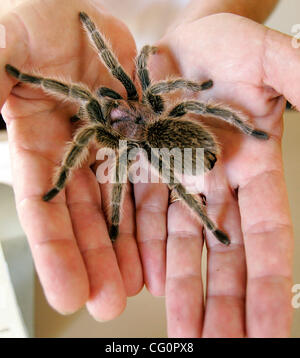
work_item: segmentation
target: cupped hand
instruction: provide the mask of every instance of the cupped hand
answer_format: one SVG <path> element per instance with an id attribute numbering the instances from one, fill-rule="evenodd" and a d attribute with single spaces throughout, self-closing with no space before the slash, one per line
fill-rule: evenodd
<path id="1" fill-rule="evenodd" d="M 131 76 L 134 69 L 135 43 L 125 25 L 111 16 L 100 7 L 98 1 L 32 0 L 21 3 L 18 7 L 9 10 L 2 17 L 0 22 L 6 27 L 6 49 L 1 49 L 0 64 L 1 88 L 0 101 L 3 115 L 6 120 L 12 161 L 16 205 L 21 222 L 29 241 L 38 274 L 48 300 L 55 309 L 63 313 L 72 313 L 87 302 L 88 309 L 96 319 L 107 320 L 119 315 L 125 307 L 126 297 L 137 293 L 143 285 L 143 276 L 137 247 L 134 238 L 135 222 L 133 214 L 133 203 L 128 192 L 125 199 L 126 211 L 126 219 L 120 229 L 120 235 L 114 249 L 109 238 L 102 204 L 104 199 L 95 176 L 88 163 L 75 172 L 66 190 L 49 203 L 42 202 L 42 197 L 51 187 L 54 168 L 60 163 L 66 142 L 70 140 L 74 129 L 69 119 L 75 114 L 78 108 L 47 95 L 43 91 L 19 84 L 5 72 L 5 65 L 8 63 L 27 73 L 37 72 L 46 77 L 63 78 L 67 81 L 84 83 L 94 90 L 101 85 L 112 88 L 124 94 L 124 88 L 111 77 L 89 42 L 79 20 L 79 12 L 84 11 L 89 14 L 102 32 L 106 35 L 121 63 Z"/>
<path id="2" fill-rule="evenodd" d="M 292 47 L 291 38 L 244 18 L 229 14 L 218 14 L 179 26 L 167 34 L 158 44 L 158 51 L 150 61 L 152 78 L 158 80 L 171 76 L 180 76 L 194 81 L 213 80 L 215 85 L 195 98 L 199 100 L 226 104 L 245 113 L 256 128 L 263 130 L 270 135 L 270 140 L 264 141 L 242 134 L 222 121 L 208 118 L 197 118 L 208 124 L 220 143 L 221 153 L 213 170 L 205 176 L 205 194 L 208 214 L 231 239 L 230 247 L 222 245 L 191 216 L 189 211 L 178 200 L 169 206 L 166 187 L 153 184 L 136 186 L 135 191 L 137 206 L 137 232 L 147 287 L 156 295 L 166 294 L 166 298 L 169 336 L 176 337 L 283 337 L 290 335 L 292 308 L 291 304 L 292 260 L 292 227 L 284 178 L 281 149 L 283 126 L 284 97 L 300 109 L 300 52 Z M 206 291 L 202 282 L 201 259 L 204 237 L 208 246 Z M 192 93 L 183 93 L 190 98 Z"/>

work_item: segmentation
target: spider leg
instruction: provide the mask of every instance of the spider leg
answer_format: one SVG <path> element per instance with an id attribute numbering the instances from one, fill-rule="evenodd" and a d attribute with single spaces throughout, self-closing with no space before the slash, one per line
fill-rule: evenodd
<path id="1" fill-rule="evenodd" d="M 69 147 L 69 148 L 64 156 L 61 167 L 59 169 L 55 183 L 54 187 L 43 197 L 43 201 L 49 201 L 61 191 L 65 186 L 68 178 L 72 170 L 78 167 L 84 158 L 87 153 L 87 148 L 90 141 L 95 137 L 98 143 L 113 149 L 117 149 L 119 146 L 119 142 L 122 138 L 116 133 L 112 133 L 111 129 L 97 125 L 93 125 L 79 130 L 75 136 Z"/>
<path id="2" fill-rule="evenodd" d="M 166 81 L 162 81 L 154 84 L 147 90 L 150 92 L 154 95 L 162 94 L 165 93 L 169 93 L 177 90 L 184 89 L 195 92 L 197 92 L 209 89 L 213 86 L 213 81 L 211 80 L 206 81 L 202 83 L 199 83 L 187 80 L 180 78 L 178 78 L 178 79 Z"/>
<path id="3" fill-rule="evenodd" d="M 75 100 L 79 102 L 84 105 L 85 109 L 89 115 L 90 120 L 93 122 L 100 122 L 104 124 L 105 122 L 101 108 L 100 104 L 90 91 L 83 87 L 76 84 L 67 84 L 54 79 L 45 78 L 28 74 L 22 73 L 16 68 L 8 64 L 5 66 L 6 70 L 9 74 L 17 79 L 21 82 L 30 84 L 34 86 L 39 87 L 53 95 L 58 95 L 68 99 Z"/>
<path id="4" fill-rule="evenodd" d="M 122 150 L 117 157 L 116 164 L 116 175 L 115 179 L 116 183 L 113 184 L 111 199 L 112 207 L 110 215 L 110 224 L 109 235 L 112 242 L 116 241 L 119 231 L 119 225 L 121 217 L 121 210 L 124 188 L 126 184 L 127 180 L 127 173 L 132 162 L 128 160 L 128 151 L 133 147 L 128 141 L 126 150 Z M 120 148 L 120 140 L 126 139 L 122 137 L 116 132 L 111 128 L 101 127 L 97 127 L 96 132 L 96 137 L 97 141 L 103 145 L 116 150 Z"/>
<path id="5" fill-rule="evenodd" d="M 148 88 L 151 84 L 149 73 L 147 66 L 148 59 L 151 54 L 156 52 L 156 48 L 148 45 L 145 45 L 141 50 L 136 60 L 137 72 L 142 87 L 143 93 L 143 101 L 146 101 L 148 103 L 155 113 L 162 113 L 164 110 L 164 104 L 163 100 L 161 96 L 155 95 L 147 91 Z"/>
<path id="6" fill-rule="evenodd" d="M 155 113 L 160 114 L 164 111 L 164 102 L 161 96 L 155 95 L 154 95 L 150 92 L 146 91 L 148 92 L 144 95 L 144 99 L 147 102 Z"/>
<path id="7" fill-rule="evenodd" d="M 96 132 L 96 127 L 86 127 L 78 131 L 73 140 L 68 150 L 65 155 L 61 166 L 58 171 L 56 180 L 55 181 L 54 187 L 43 196 L 43 201 L 48 201 L 55 197 L 65 186 L 68 179 L 72 170 L 73 169 L 79 166 L 81 162 L 84 158 L 87 152 L 87 147 L 90 141 L 94 136 Z"/>
<path id="8" fill-rule="evenodd" d="M 163 107 L 160 109 L 160 98 L 162 100 L 160 96 L 157 95 L 161 94 L 168 93 L 176 91 L 176 90 L 185 89 L 195 92 L 206 90 L 213 86 L 213 81 L 209 80 L 200 84 L 196 82 L 191 81 L 179 78 L 178 79 L 166 81 L 162 81 L 154 84 L 151 87 L 147 88 L 146 92 L 144 95 L 147 100 L 154 109 L 154 111 L 160 113 L 163 111 Z M 160 110 L 156 110 L 157 107 Z"/>
<path id="9" fill-rule="evenodd" d="M 9 74 L 17 79 L 21 82 L 25 83 L 29 83 L 34 86 L 42 88 L 44 90 L 49 92 L 54 95 L 61 95 L 61 96 L 74 99 L 84 103 L 90 101 L 94 96 L 86 89 L 78 85 L 74 84 L 67 84 L 54 79 L 45 78 L 38 76 L 27 74 L 21 72 L 16 68 L 8 64 L 6 66 L 6 70 Z"/>
<path id="10" fill-rule="evenodd" d="M 137 72 L 140 82 L 142 86 L 142 90 L 145 91 L 147 90 L 151 83 L 149 72 L 147 66 L 148 59 L 150 55 L 155 53 L 157 49 L 158 48 L 152 47 L 154 46 L 145 45 L 141 50 L 136 60 Z"/>
<path id="11" fill-rule="evenodd" d="M 79 120 L 83 119 L 85 111 L 83 106 L 81 106 L 77 114 L 73 115 L 70 119 L 71 122 L 74 123 L 78 122 Z"/>
<path id="12" fill-rule="evenodd" d="M 113 185 L 111 197 L 111 204 L 112 204 L 110 216 L 110 222 L 109 235 L 112 242 L 116 240 L 119 233 L 119 226 L 121 219 L 121 209 L 124 195 L 124 191 L 127 183 L 128 182 L 124 180 L 125 176 L 127 180 L 127 173 L 133 161 L 128 160 L 128 150 L 123 150 L 118 156 L 116 162 L 116 183 Z"/>
<path id="13" fill-rule="evenodd" d="M 183 116 L 187 113 L 193 113 L 202 115 L 213 116 L 223 120 L 233 125 L 246 134 L 251 135 L 259 139 L 267 140 L 269 138 L 268 134 L 263 131 L 255 129 L 245 123 L 245 119 L 244 119 L 234 111 L 232 109 L 224 108 L 221 106 L 207 104 L 197 101 L 187 101 L 181 103 L 177 105 L 170 111 L 169 116 L 174 118 Z"/>
<path id="14" fill-rule="evenodd" d="M 100 57 L 111 73 L 111 74 L 121 82 L 126 89 L 129 100 L 138 100 L 138 94 L 136 88 L 134 84 L 130 78 L 126 73 L 115 56 L 112 51 L 108 46 L 103 36 L 96 27 L 93 22 L 86 13 L 80 12 L 79 16 L 92 42 L 96 48 L 99 52 Z"/>
<path id="15" fill-rule="evenodd" d="M 110 147 L 108 148 L 114 149 L 118 149 L 120 144 L 120 141 L 126 139 L 123 137 L 117 132 L 112 128 L 108 128 L 103 126 L 97 126 L 96 133 L 96 138 L 97 142 L 103 146 Z"/>
<path id="16" fill-rule="evenodd" d="M 194 195 L 188 194 L 182 184 L 175 184 L 169 187 L 176 192 L 178 197 L 184 200 L 185 204 L 199 217 L 200 217 L 205 227 L 212 232 L 215 237 L 222 243 L 226 245 L 230 245 L 230 240 L 226 234 L 223 231 L 219 230 L 209 217 L 206 215 L 204 206 L 198 198 Z"/>
<path id="17" fill-rule="evenodd" d="M 217 228 L 213 221 L 206 215 L 205 208 L 201 200 L 198 199 L 195 195 L 187 193 L 184 186 L 180 183 L 176 177 L 176 174 L 171 169 L 171 178 L 165 177 L 166 180 L 169 180 L 168 186 L 171 191 L 178 197 L 182 199 L 187 206 L 195 213 L 198 218 L 200 218 L 205 227 L 212 232 L 215 237 L 222 243 L 226 245 L 230 245 L 230 240 L 226 234 Z M 168 165 L 164 162 L 163 158 L 158 158 L 151 148 L 147 143 L 144 143 L 143 147 L 146 151 L 148 155 L 148 161 L 152 164 L 153 157 L 156 157 L 156 163 L 159 163 L 159 168 L 157 168 L 161 177 L 164 178 L 164 174 L 163 166 Z"/>
<path id="18" fill-rule="evenodd" d="M 123 97 L 117 92 L 109 88 L 105 87 L 100 87 L 96 92 L 98 97 L 108 97 L 112 99 L 119 100 L 123 99 Z"/>

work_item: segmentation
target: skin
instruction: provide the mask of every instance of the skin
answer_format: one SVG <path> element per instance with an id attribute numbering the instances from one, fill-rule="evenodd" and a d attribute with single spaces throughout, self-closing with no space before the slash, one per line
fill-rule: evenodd
<path id="1" fill-rule="evenodd" d="M 208 215 L 231 236 L 232 244 L 228 247 L 223 246 L 207 233 L 208 267 L 206 305 L 204 310 L 203 289 L 200 264 L 203 241 L 202 228 L 177 201 L 168 207 L 168 192 L 165 186 L 154 184 L 136 185 L 133 189 L 136 211 L 134 212 L 132 193 L 128 191 L 125 200 L 126 218 L 121 225 L 121 234 L 113 248 L 109 240 L 103 210 L 107 202 L 107 187 L 100 188 L 89 165 L 76 171 L 65 192 L 49 203 L 44 203 L 40 198 L 51 186 L 50 179 L 55 165 L 59 163 L 66 140 L 70 139 L 73 129 L 67 119 L 75 112 L 75 107 L 60 103 L 39 91 L 24 86 L 12 88 L 17 83 L 4 72 L 4 64 L 9 63 L 23 70 L 38 69 L 46 76 L 61 74 L 95 88 L 101 84 L 125 94 L 122 86 L 110 78 L 90 46 L 78 23 L 77 13 L 82 10 L 88 13 L 109 38 L 121 63 L 129 74 L 133 74 L 134 41 L 125 26 L 98 7 L 94 8 L 91 1 L 35 1 L 31 0 L 2 16 L 1 21 L 7 28 L 7 48 L 0 50 L 0 82 L 2 86 L 0 101 L 7 125 L 12 162 L 16 203 L 21 222 L 29 240 L 38 273 L 49 303 L 61 313 L 71 313 L 86 303 L 91 314 L 98 320 L 109 320 L 120 314 L 125 307 L 126 297 L 137 293 L 143 285 L 143 276 L 148 289 L 155 295 L 166 295 L 169 336 L 175 337 L 284 337 L 289 335 L 291 322 L 292 228 L 289 212 L 281 156 L 282 116 L 285 104 L 282 94 L 294 105 L 300 107 L 299 74 L 300 52 L 291 46 L 291 39 L 245 18 L 229 14 L 220 14 L 181 24 L 169 32 L 158 44 L 159 51 L 150 61 L 152 77 L 158 80 L 170 75 L 178 75 L 195 80 L 214 79 L 215 86 L 198 98 L 228 103 L 248 113 L 254 126 L 271 134 L 268 142 L 260 142 L 216 121 L 208 120 L 222 147 L 222 153 L 213 171 L 207 174 L 205 191 Z M 138 247 L 133 239 L 136 230 Z M 95 162 L 92 155 L 89 164 Z"/>
<path id="2" fill-rule="evenodd" d="M 175 20 L 170 26 L 170 30 L 174 30 L 178 25 L 189 22 L 194 21 L 203 17 L 211 15 L 218 13 L 229 13 L 236 14 L 241 16 L 246 17 L 260 23 L 265 21 L 277 4 L 279 0 L 263 0 L 265 1 L 257 0 L 212 0 L 208 1 L 204 0 L 191 0 L 186 7 Z"/>
<path id="3" fill-rule="evenodd" d="M 103 32 L 107 34 L 120 61 L 131 76 L 134 68 L 132 59 L 136 54 L 135 45 L 131 35 L 124 24 L 112 17 L 92 1 L 72 1 L 72 7 L 69 1 L 37 1 L 25 2 L 2 17 L 0 22 L 6 27 L 7 39 L 6 49 L 1 49 L 0 63 L 2 88 L 0 98 L 3 115 L 6 121 L 10 148 L 17 210 L 23 227 L 28 238 L 39 277 L 50 305 L 63 314 L 74 312 L 86 303 L 88 309 L 96 320 L 109 320 L 119 315 L 125 307 L 127 297 L 135 294 L 143 287 L 143 274 L 137 246 L 134 237 L 133 201 L 129 190 L 125 201 L 127 220 L 121 227 L 119 240 L 113 248 L 109 238 L 103 210 L 107 201 L 107 188 L 100 189 L 93 171 L 89 167 L 95 160 L 95 156 L 75 173 L 66 191 L 49 203 L 42 202 L 42 196 L 52 186 L 51 179 L 55 167 L 60 162 L 66 142 L 71 139 L 74 128 L 68 119 L 77 111 L 77 107 L 57 100 L 36 89 L 24 85 L 13 88 L 17 82 L 4 72 L 5 63 L 10 63 L 21 69 L 38 69 L 46 76 L 55 76 L 61 74 L 75 82 L 82 82 L 95 89 L 102 85 L 113 88 L 126 97 L 125 89 L 116 80 L 112 79 L 89 43 L 85 33 L 81 28 L 78 16 L 79 11 L 85 11 L 93 18 Z"/>
<path id="4" fill-rule="evenodd" d="M 267 132 L 272 137 L 267 141 L 262 141 L 243 135 L 217 121 L 207 119 L 222 148 L 221 155 L 214 169 L 206 175 L 204 193 L 206 197 L 208 215 L 228 234 L 232 241 L 229 247 L 221 246 L 208 231 L 205 236 L 208 249 L 206 302 L 204 307 L 204 292 L 201 275 L 202 228 L 177 201 L 155 219 L 157 229 L 159 217 L 161 226 L 168 225 L 168 242 L 163 240 L 166 234 L 163 229 L 154 235 L 150 229 L 154 222 L 138 227 L 145 273 L 153 292 L 162 294 L 165 288 L 169 336 L 175 337 L 287 337 L 290 333 L 292 311 L 291 300 L 293 239 L 291 221 L 283 172 L 281 145 L 283 126 L 282 116 L 285 106 L 283 95 L 299 108 L 300 104 L 298 85 L 300 54 L 291 44 L 291 38 L 271 30 L 248 19 L 233 14 L 217 14 L 178 26 L 174 31 L 170 31 L 159 43 L 158 54 L 152 58 L 152 76 L 158 79 L 173 75 L 201 81 L 209 78 L 213 79 L 215 85 L 211 90 L 201 93 L 199 99 L 230 104 L 248 114 L 254 126 Z M 165 208 L 167 199 L 164 188 L 156 189 L 156 196 L 147 185 L 135 195 L 151 196 L 151 210 L 158 212 Z M 159 275 L 153 264 L 156 258 L 164 255 L 166 247 L 166 283 L 162 269 Z M 159 250 L 157 238 L 161 238 Z M 287 69 L 286 58 L 290 64 Z M 141 215 L 136 217 L 141 221 Z"/>

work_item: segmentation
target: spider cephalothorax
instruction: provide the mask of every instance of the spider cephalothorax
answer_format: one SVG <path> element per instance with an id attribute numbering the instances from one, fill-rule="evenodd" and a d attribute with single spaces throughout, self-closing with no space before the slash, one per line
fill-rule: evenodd
<path id="1" fill-rule="evenodd" d="M 189 113 L 216 117 L 226 121 L 240 129 L 243 133 L 262 139 L 268 139 L 268 135 L 247 125 L 244 120 L 240 118 L 236 112 L 225 106 L 210 105 L 194 100 L 187 100 L 169 108 L 162 98 L 162 94 L 184 89 L 196 92 L 212 88 L 213 82 L 209 80 L 201 84 L 180 78 L 152 84 L 147 67 L 147 61 L 150 54 L 155 52 L 155 48 L 147 45 L 143 47 L 136 61 L 136 70 L 142 89 L 142 98 L 139 98 L 138 92 L 133 82 L 123 69 L 102 35 L 86 13 L 81 12 L 79 17 L 100 57 L 112 75 L 120 81 L 126 89 L 127 95 L 126 99 L 113 90 L 105 87 L 99 88 L 95 94 L 80 85 L 63 83 L 55 79 L 44 78 L 22 73 L 12 65 L 6 65 L 6 71 L 21 82 L 25 82 L 42 88 L 48 92 L 79 103 L 80 109 L 77 115 L 71 118 L 74 120 L 87 119 L 75 135 L 71 144 L 66 152 L 54 181 L 54 187 L 42 198 L 48 202 L 64 188 L 72 170 L 79 166 L 89 144 L 93 140 L 100 145 L 111 148 L 117 152 L 116 171 L 116 181 L 113 185 L 111 196 L 110 229 L 110 237 L 113 242 L 118 235 L 121 212 L 122 195 L 124 184 L 120 179 L 119 171 L 123 156 L 127 155 L 125 164 L 128 168 L 132 163 L 128 158 L 127 154 L 119 150 L 119 140 L 126 140 L 128 144 L 126 151 L 133 147 L 142 148 L 147 153 L 149 162 L 153 153 L 152 148 L 179 148 L 182 152 L 186 148 L 204 148 L 204 166 L 207 171 L 212 169 L 217 159 L 218 151 L 218 146 L 212 133 L 199 122 L 182 117 Z M 168 186 L 201 220 L 206 228 L 212 232 L 218 240 L 227 245 L 231 242 L 226 234 L 219 230 L 207 216 L 202 202 L 198 196 L 187 193 L 184 186 L 177 179 L 176 169 L 172 166 L 170 179 Z M 159 173 L 164 180 L 164 161 L 161 157 L 157 159 Z"/>
<path id="2" fill-rule="evenodd" d="M 149 123 L 154 116 L 148 106 L 142 103 L 138 102 L 128 102 L 123 100 L 118 103 L 116 108 L 113 108 L 110 112 L 108 118 L 108 124 L 115 130 L 119 133 L 126 138 L 141 141 L 145 139 L 145 130 L 147 123 Z"/>

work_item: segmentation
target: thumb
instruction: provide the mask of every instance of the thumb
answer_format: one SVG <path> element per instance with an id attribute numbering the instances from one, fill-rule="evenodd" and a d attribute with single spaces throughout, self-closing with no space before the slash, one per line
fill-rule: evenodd
<path id="1" fill-rule="evenodd" d="M 5 64 L 13 62 L 17 67 L 22 67 L 26 60 L 28 56 L 28 47 L 27 40 L 28 38 L 26 29 L 17 16 L 11 13 L 0 18 L 0 107 L 1 109 L 16 82 L 12 77 L 8 76 L 5 70 Z"/>
<path id="2" fill-rule="evenodd" d="M 300 109 L 300 45 L 295 38 L 270 29 L 266 30 L 263 59 L 264 84 L 273 88 L 279 93 L 283 95 L 287 100 L 299 109 Z"/>

